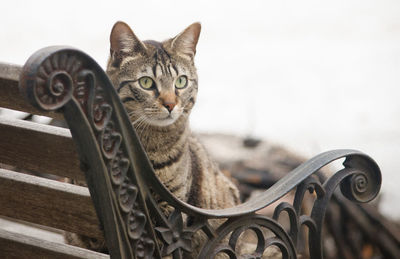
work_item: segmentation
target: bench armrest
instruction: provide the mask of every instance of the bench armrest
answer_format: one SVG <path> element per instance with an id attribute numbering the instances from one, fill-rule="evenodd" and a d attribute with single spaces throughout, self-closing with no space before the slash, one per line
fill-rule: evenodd
<path id="1" fill-rule="evenodd" d="M 176 199 L 159 181 L 130 122 L 126 112 L 116 92 L 107 76 L 97 63 L 83 52 L 67 47 L 49 47 L 36 52 L 26 63 L 20 78 L 20 90 L 35 107 L 48 111 L 53 110 L 62 112 L 68 124 L 77 146 L 78 152 L 95 208 L 105 234 L 106 241 L 112 258 L 160 258 L 170 253 L 175 258 L 182 258 L 182 251 L 191 251 L 191 238 L 196 231 L 203 231 L 208 238 L 198 258 L 209 258 L 221 251 L 236 259 L 235 248 L 240 234 L 247 229 L 253 230 L 257 236 L 257 247 L 254 255 L 260 255 L 270 244 L 280 248 L 284 258 L 296 258 L 296 245 L 300 227 L 305 224 L 309 229 L 309 243 L 311 258 L 322 258 L 321 231 L 327 205 L 337 186 L 343 195 L 352 201 L 368 202 L 378 194 L 381 183 L 381 174 L 378 166 L 370 157 L 358 151 L 352 150 L 336 150 L 320 154 L 298 167 L 263 193 L 247 202 L 232 208 L 221 210 L 208 210 L 195 207 Z M 297 190 L 293 204 L 281 203 L 276 209 L 273 219 L 255 213 L 256 211 L 273 203 L 292 190 Z M 327 179 L 317 173 L 322 167 L 340 158 L 345 158 L 344 168 Z M 300 209 L 306 190 L 316 193 L 317 197 L 310 215 L 302 215 Z M 167 219 L 161 211 L 153 196 L 153 191 L 176 209 Z M 277 221 L 282 211 L 287 211 L 290 221 L 290 228 L 287 233 Z M 229 218 L 226 222 L 215 230 L 207 221 L 214 218 Z M 183 225 L 182 212 L 193 219 L 190 226 Z M 267 228 L 275 234 L 274 238 L 265 238 L 262 229 Z M 229 235 L 229 242 L 224 245 L 219 244 L 221 240 L 225 240 Z M 159 247 L 158 239 L 163 246 Z"/>

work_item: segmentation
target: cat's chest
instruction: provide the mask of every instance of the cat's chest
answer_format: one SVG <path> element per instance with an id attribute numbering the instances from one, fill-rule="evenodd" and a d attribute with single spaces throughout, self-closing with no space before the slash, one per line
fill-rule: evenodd
<path id="1" fill-rule="evenodd" d="M 163 185 L 173 194 L 178 198 L 186 202 L 189 194 L 193 176 L 191 171 L 190 156 L 188 152 L 182 152 L 178 151 L 177 153 L 169 154 L 165 154 L 157 153 L 149 156 L 155 170 L 155 173 Z"/>
<path id="2" fill-rule="evenodd" d="M 181 145 L 175 145 L 168 148 L 164 148 L 156 149 L 152 151 L 147 151 L 147 154 L 152 164 L 155 171 L 166 171 L 184 169 L 189 162 L 190 156 L 189 151 L 189 147 L 188 143 L 184 143 Z"/>

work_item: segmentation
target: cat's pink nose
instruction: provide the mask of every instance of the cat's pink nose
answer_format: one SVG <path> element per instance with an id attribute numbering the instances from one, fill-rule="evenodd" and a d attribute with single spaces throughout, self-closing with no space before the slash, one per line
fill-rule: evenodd
<path id="1" fill-rule="evenodd" d="M 166 102 L 162 104 L 164 105 L 163 106 L 170 112 L 172 112 L 172 111 L 174 108 L 176 104 L 171 102 Z"/>

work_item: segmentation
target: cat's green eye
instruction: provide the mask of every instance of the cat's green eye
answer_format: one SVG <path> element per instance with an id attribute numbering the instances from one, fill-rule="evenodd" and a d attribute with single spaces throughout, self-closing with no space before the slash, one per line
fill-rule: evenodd
<path id="1" fill-rule="evenodd" d="M 153 86 L 154 82 L 150 77 L 144 76 L 139 79 L 139 83 L 141 87 L 145 89 L 149 89 Z"/>
<path id="2" fill-rule="evenodd" d="M 177 89 L 181 89 L 186 87 L 188 82 L 187 77 L 185 76 L 181 76 L 176 80 L 175 85 L 175 86 Z"/>

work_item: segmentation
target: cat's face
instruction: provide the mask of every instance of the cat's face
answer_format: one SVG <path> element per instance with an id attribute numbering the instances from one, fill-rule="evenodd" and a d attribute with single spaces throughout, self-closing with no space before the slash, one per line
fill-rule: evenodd
<path id="1" fill-rule="evenodd" d="M 200 24 L 194 23 L 177 36 L 164 42 L 146 41 L 140 41 L 126 23 L 118 22 L 114 26 L 110 37 L 111 45 L 111 55 L 108 65 L 107 72 L 118 92 L 129 114 L 131 121 L 135 124 L 148 124 L 161 127 L 170 125 L 177 121 L 181 116 L 188 116 L 195 102 L 197 93 L 197 75 L 194 63 L 194 57 L 196 50 L 196 46 L 200 32 Z"/>

